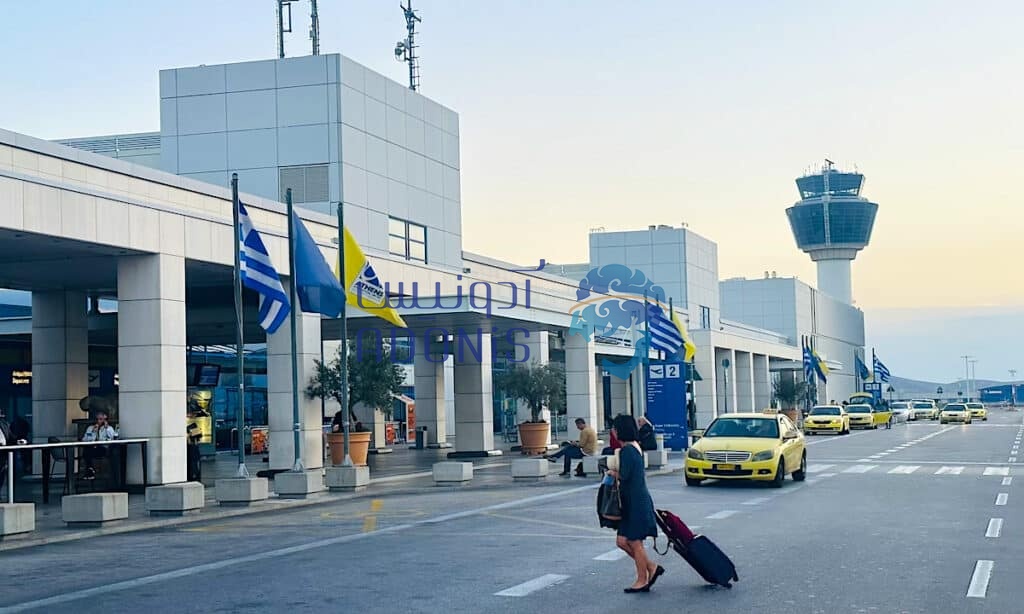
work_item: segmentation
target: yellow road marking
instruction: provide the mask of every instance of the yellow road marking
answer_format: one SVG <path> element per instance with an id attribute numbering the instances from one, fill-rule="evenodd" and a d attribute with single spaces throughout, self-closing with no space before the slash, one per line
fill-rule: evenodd
<path id="1" fill-rule="evenodd" d="M 362 529 L 363 533 L 367 533 L 375 531 L 377 526 L 377 519 L 376 515 L 368 515 L 364 520 Z M 378 499 L 372 499 L 370 506 L 371 513 L 379 512 L 382 507 L 382 500 Z"/>
<path id="2" fill-rule="evenodd" d="M 585 527 L 552 521 L 510 515 L 506 515 L 498 513 L 487 513 L 486 515 L 492 517 L 529 523 L 553 526 L 581 531 L 586 531 L 604 535 L 608 534 L 607 530 L 597 529 L 590 527 Z"/>

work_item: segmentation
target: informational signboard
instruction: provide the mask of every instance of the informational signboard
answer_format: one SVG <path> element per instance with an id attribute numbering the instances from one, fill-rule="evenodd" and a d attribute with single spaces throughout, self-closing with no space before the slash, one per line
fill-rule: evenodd
<path id="1" fill-rule="evenodd" d="M 868 382 L 864 384 L 865 392 L 872 395 L 876 403 L 882 400 L 882 383 L 878 382 Z"/>
<path id="2" fill-rule="evenodd" d="M 664 444 L 666 448 L 681 450 L 688 448 L 686 408 L 686 372 L 684 363 L 668 361 L 652 361 L 649 366 L 646 381 L 647 394 L 646 405 L 648 418 L 654 423 L 656 432 L 664 435 Z"/>

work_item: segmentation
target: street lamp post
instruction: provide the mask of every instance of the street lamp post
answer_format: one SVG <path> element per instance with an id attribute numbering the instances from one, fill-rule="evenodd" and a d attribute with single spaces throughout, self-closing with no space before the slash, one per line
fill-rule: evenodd
<path id="1" fill-rule="evenodd" d="M 967 387 L 967 394 L 968 400 L 970 397 L 970 385 L 969 368 L 968 361 L 973 357 L 969 355 L 963 355 L 960 357 L 964 359 L 965 372 L 964 383 L 963 385 Z"/>
<path id="2" fill-rule="evenodd" d="M 971 369 L 971 374 L 969 392 L 969 400 L 974 397 L 977 393 L 976 376 L 975 378 L 976 372 L 975 367 L 978 359 L 971 359 L 969 362 Z"/>

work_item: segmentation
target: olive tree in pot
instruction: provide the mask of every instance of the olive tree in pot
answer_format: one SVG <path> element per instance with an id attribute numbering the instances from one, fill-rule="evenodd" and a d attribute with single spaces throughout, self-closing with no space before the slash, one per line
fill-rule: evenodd
<path id="1" fill-rule="evenodd" d="M 355 408 L 359 403 L 373 411 L 391 412 L 394 395 L 400 393 L 404 378 L 404 371 L 402 367 L 392 362 L 388 350 L 376 351 L 366 351 L 350 353 L 347 361 L 348 380 L 347 410 L 350 424 L 354 425 L 350 430 L 349 453 L 354 465 L 365 465 L 372 432 L 362 424 L 355 412 Z M 309 382 L 306 392 L 310 398 L 330 398 L 342 405 L 342 370 L 343 360 L 340 352 L 328 364 L 315 360 L 316 372 Z M 341 409 L 333 420 L 332 431 L 326 437 L 330 445 L 332 465 L 341 465 L 344 460 L 344 434 L 341 425 L 343 418 Z"/>
<path id="2" fill-rule="evenodd" d="M 529 408 L 531 415 L 530 420 L 519 424 L 519 433 L 523 454 L 538 454 L 546 450 L 550 425 L 543 419 L 542 412 L 545 406 L 554 411 L 564 406 L 566 381 L 564 368 L 559 363 L 534 364 L 516 364 L 511 366 L 507 372 L 497 375 L 495 385 L 509 396 L 525 402 Z"/>
<path id="3" fill-rule="evenodd" d="M 809 392 L 807 383 L 803 381 L 798 381 L 794 378 L 790 377 L 782 377 L 773 383 L 773 390 L 774 396 L 783 411 L 794 423 L 797 422 L 797 405 L 803 402 L 807 397 Z"/>

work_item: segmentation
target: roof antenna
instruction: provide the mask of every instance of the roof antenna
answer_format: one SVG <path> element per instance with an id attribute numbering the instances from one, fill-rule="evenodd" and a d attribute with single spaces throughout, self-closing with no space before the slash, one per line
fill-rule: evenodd
<path id="1" fill-rule="evenodd" d="M 317 0 L 310 0 L 311 6 L 311 19 L 310 36 L 312 43 L 312 55 L 316 56 L 320 54 L 319 34 L 319 21 L 317 4 Z"/>
<path id="2" fill-rule="evenodd" d="M 278 50 L 279 58 L 285 58 L 284 34 L 292 32 L 292 28 L 291 5 L 293 0 L 277 0 L 277 18 L 278 40 Z"/>
<path id="3" fill-rule="evenodd" d="M 415 24 L 422 21 L 412 8 L 412 0 L 405 0 L 405 5 L 399 4 L 405 17 L 408 35 L 405 39 L 397 42 L 394 51 L 396 60 L 407 62 L 409 71 L 409 88 L 414 91 L 418 91 L 419 83 L 419 73 L 418 58 L 416 54 L 415 35 Z"/>

